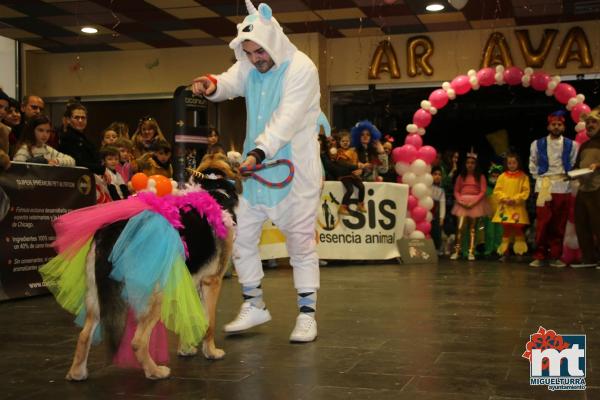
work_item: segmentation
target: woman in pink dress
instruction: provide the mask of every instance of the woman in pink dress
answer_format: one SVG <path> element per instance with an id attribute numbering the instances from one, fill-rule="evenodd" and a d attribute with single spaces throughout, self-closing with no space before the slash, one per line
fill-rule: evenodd
<path id="1" fill-rule="evenodd" d="M 476 227 L 479 218 L 489 214 L 489 206 L 486 199 L 486 179 L 479 169 L 477 159 L 477 154 L 472 150 L 466 154 L 465 165 L 455 184 L 454 191 L 455 203 L 452 210 L 452 214 L 456 216 L 458 220 L 457 238 L 454 253 L 450 256 L 451 260 L 457 260 L 461 254 L 461 247 L 465 230 L 469 231 L 469 238 L 468 261 L 476 260 L 474 252 L 475 248 Z"/>

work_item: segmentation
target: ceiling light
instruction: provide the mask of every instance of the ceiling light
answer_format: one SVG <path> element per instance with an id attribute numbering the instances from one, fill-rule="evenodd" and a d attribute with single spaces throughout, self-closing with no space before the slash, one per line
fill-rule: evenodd
<path id="1" fill-rule="evenodd" d="M 430 5 L 426 6 L 426 10 L 431 12 L 435 12 L 443 10 L 445 8 L 444 5 L 436 3 L 432 3 L 434 4 L 428 4 Z"/>
<path id="2" fill-rule="evenodd" d="M 86 26 L 81 28 L 81 31 L 88 34 L 96 34 L 98 31 L 98 29 L 88 26 Z"/>

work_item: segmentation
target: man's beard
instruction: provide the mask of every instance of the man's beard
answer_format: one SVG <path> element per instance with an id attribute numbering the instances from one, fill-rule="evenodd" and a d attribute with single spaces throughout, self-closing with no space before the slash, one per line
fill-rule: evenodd
<path id="1" fill-rule="evenodd" d="M 555 130 L 551 130 L 550 132 L 551 136 L 556 137 L 558 137 L 562 135 L 563 133 L 562 129 L 561 131 Z"/>
<path id="2" fill-rule="evenodd" d="M 272 63 L 270 66 L 269 63 L 266 61 L 259 61 L 254 64 L 255 68 L 260 72 L 263 73 L 267 72 L 272 67 Z"/>

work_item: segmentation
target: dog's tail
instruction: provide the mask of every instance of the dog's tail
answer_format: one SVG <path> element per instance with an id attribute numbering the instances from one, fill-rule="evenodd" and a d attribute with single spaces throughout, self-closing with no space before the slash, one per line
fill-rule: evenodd
<path id="1" fill-rule="evenodd" d="M 125 329 L 128 307 L 121 294 L 123 287 L 123 283 L 114 280 L 110 278 L 113 266 L 108 259 L 115 243 L 127 221 L 113 224 L 97 232 L 95 237 L 96 245 L 96 281 L 100 310 L 100 317 L 103 330 L 103 335 L 107 342 L 112 355 L 118 351 Z"/>

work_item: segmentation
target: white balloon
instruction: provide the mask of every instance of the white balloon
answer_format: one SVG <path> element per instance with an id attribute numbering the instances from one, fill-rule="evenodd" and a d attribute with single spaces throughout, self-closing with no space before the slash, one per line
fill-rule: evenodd
<path id="1" fill-rule="evenodd" d="M 578 102 L 576 97 L 573 97 L 569 99 L 567 105 L 571 106 L 571 107 L 575 106 Z"/>
<path id="2" fill-rule="evenodd" d="M 554 94 L 554 90 L 550 89 L 547 89 L 545 92 L 546 95 L 548 96 L 552 96 Z"/>
<path id="3" fill-rule="evenodd" d="M 428 196 L 429 195 L 429 191 L 427 187 L 424 183 L 415 183 L 412 187 L 412 193 L 416 198 L 420 200 Z"/>
<path id="4" fill-rule="evenodd" d="M 470 69 L 467 73 L 468 76 L 470 77 L 475 76 L 477 72 L 473 69 Z"/>
<path id="5" fill-rule="evenodd" d="M 576 124 L 575 129 L 578 132 L 580 132 L 586 129 L 586 127 L 585 122 L 584 122 L 581 121 Z"/>
<path id="6" fill-rule="evenodd" d="M 497 65 L 496 68 L 496 72 L 501 73 L 503 73 L 505 69 L 503 65 Z"/>
<path id="7" fill-rule="evenodd" d="M 420 104 L 421 108 L 425 110 L 429 110 L 431 107 L 431 103 L 427 100 L 422 100 Z"/>
<path id="8" fill-rule="evenodd" d="M 426 220 L 427 222 L 431 222 L 433 219 L 433 213 L 432 215 L 431 211 L 428 211 L 426 216 Z"/>
<path id="9" fill-rule="evenodd" d="M 422 199 L 419 200 L 418 205 L 428 210 L 430 210 L 432 209 L 434 205 L 434 201 L 433 200 L 430 196 L 427 196 Z"/>
<path id="10" fill-rule="evenodd" d="M 499 72 L 498 71 L 495 75 L 495 78 L 496 84 L 500 85 L 504 84 L 503 75 L 503 73 Z"/>
<path id="11" fill-rule="evenodd" d="M 414 173 L 414 174 L 418 176 L 423 175 L 426 171 L 427 163 L 424 161 L 420 159 L 416 159 L 410 166 L 410 171 Z"/>
<path id="12" fill-rule="evenodd" d="M 443 89 L 447 91 L 451 87 L 450 83 L 446 81 L 447 82 L 443 82 L 442 86 L 442 90 Z"/>
<path id="13" fill-rule="evenodd" d="M 173 180 L 171 180 L 172 189 L 174 190 L 178 189 L 178 185 L 177 181 Z"/>
<path id="14" fill-rule="evenodd" d="M 454 100 L 456 97 L 456 93 L 454 89 L 450 88 L 446 90 L 447 92 L 447 94 L 450 100 Z"/>
<path id="15" fill-rule="evenodd" d="M 472 85 L 472 89 L 476 91 L 480 89 L 480 85 L 478 84 L 473 86 Z"/>
<path id="16" fill-rule="evenodd" d="M 148 179 L 147 186 L 147 188 L 155 188 L 156 186 L 156 181 L 153 179 Z"/>
<path id="17" fill-rule="evenodd" d="M 423 136 L 425 134 L 426 130 L 423 128 L 418 128 L 417 130 L 417 134 L 420 134 L 418 135 Z"/>
<path id="18" fill-rule="evenodd" d="M 467 5 L 468 0 L 448 0 L 448 1 L 455 9 L 460 10 L 465 7 L 466 3 Z"/>
<path id="19" fill-rule="evenodd" d="M 395 170 L 397 174 L 401 176 L 408 172 L 410 168 L 410 166 L 408 163 L 402 162 L 397 162 L 395 165 Z"/>
<path id="20" fill-rule="evenodd" d="M 425 239 L 425 235 L 423 232 L 415 230 L 408 236 L 411 239 Z"/>
<path id="21" fill-rule="evenodd" d="M 406 218 L 405 221 L 404 228 L 404 232 L 406 236 L 408 236 L 413 232 L 414 232 L 416 228 L 416 224 L 414 220 L 411 218 Z"/>
<path id="22" fill-rule="evenodd" d="M 552 80 L 553 81 L 557 83 L 557 84 L 561 82 L 561 77 L 557 75 L 556 75 L 551 78 Z"/>
<path id="23" fill-rule="evenodd" d="M 527 75 L 532 75 L 534 72 L 532 68 L 530 67 L 528 67 L 524 69 L 524 74 Z"/>
<path id="24" fill-rule="evenodd" d="M 418 126 L 415 124 L 408 124 L 406 127 L 407 132 L 412 133 L 416 133 L 418 129 Z"/>
<path id="25" fill-rule="evenodd" d="M 472 87 L 473 86 L 474 86 L 478 84 L 478 80 L 476 76 L 471 76 L 469 79 L 469 81 Z"/>
<path id="26" fill-rule="evenodd" d="M 548 89 L 552 90 L 556 89 L 556 88 L 558 84 L 557 82 L 553 81 L 552 81 L 548 83 Z"/>
<path id="27" fill-rule="evenodd" d="M 157 194 L 157 189 L 154 187 L 150 187 L 148 190 L 148 191 L 153 193 L 156 194 Z"/>
<path id="28" fill-rule="evenodd" d="M 430 114 L 434 115 L 437 114 L 438 111 L 437 108 L 436 108 L 432 106 L 429 109 Z"/>
<path id="29" fill-rule="evenodd" d="M 426 185 L 427 187 L 431 187 L 433 183 L 433 178 L 431 174 L 427 172 L 426 172 L 420 176 L 418 176 L 415 183 L 422 183 Z"/>
<path id="30" fill-rule="evenodd" d="M 413 186 L 417 177 L 416 176 L 414 173 L 409 171 L 410 172 L 406 172 L 402 177 L 403 184 L 404 183 L 410 185 L 408 186 Z"/>
<path id="31" fill-rule="evenodd" d="M 577 102 L 579 103 L 583 103 L 585 100 L 585 95 L 581 94 L 577 94 L 579 95 L 576 95 Z"/>

